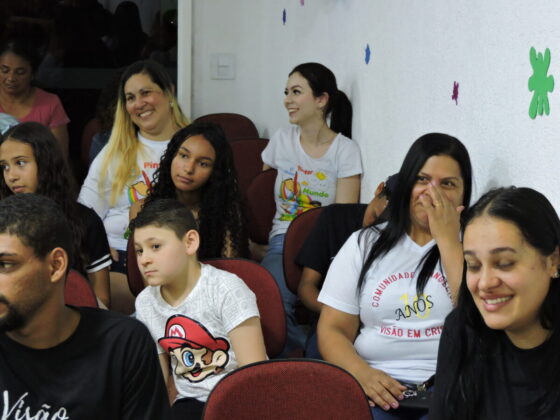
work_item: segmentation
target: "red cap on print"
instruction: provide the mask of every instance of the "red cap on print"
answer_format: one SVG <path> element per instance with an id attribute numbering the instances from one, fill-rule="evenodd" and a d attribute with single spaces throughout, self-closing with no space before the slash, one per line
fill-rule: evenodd
<path id="1" fill-rule="evenodd" d="M 159 344 L 168 352 L 177 348 L 183 347 L 185 344 L 195 349 L 206 348 L 214 351 L 218 350 L 229 351 L 229 342 L 222 338 L 214 338 L 210 332 L 202 325 L 198 322 L 190 318 L 183 315 L 174 315 L 167 320 L 165 332 L 166 336 L 158 340 Z"/>

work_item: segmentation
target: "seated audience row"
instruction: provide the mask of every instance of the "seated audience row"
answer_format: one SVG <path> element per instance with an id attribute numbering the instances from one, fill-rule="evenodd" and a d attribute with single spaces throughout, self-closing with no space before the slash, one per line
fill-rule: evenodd
<path id="1" fill-rule="evenodd" d="M 309 257 L 317 246 L 328 247 L 327 241 L 309 240 L 299 259 L 305 266 L 300 291 L 303 302 L 321 313 L 316 331 L 320 352 L 308 352 L 345 368 L 357 379 L 369 397 L 375 419 L 426 419 L 431 398 L 430 418 L 514 418 L 520 414 L 554 419 L 560 409 L 553 381 L 559 364 L 553 352 L 558 336 L 555 326 L 560 315 L 552 303 L 558 296 L 560 222 L 556 213 L 544 196 L 528 188 L 499 189 L 485 194 L 470 210 L 472 171 L 468 151 L 458 139 L 443 133 L 425 134 L 412 144 L 397 175 L 391 178 L 388 203 L 381 183 L 370 206 L 352 207 L 348 215 L 328 222 L 340 235 L 329 253 L 336 256 L 326 274 L 327 261 L 317 266 Z M 0 234 L 0 245 L 5 242 L 5 275 L 12 279 L 20 269 L 11 249 L 19 249 L 40 267 L 50 266 L 50 287 L 39 286 L 32 302 L 10 302 L 24 298 L 7 288 L 5 303 L 6 334 L 0 335 L 0 355 L 22 345 L 26 352 L 74 340 L 90 313 L 61 305 L 56 299 L 72 254 L 75 268 L 108 267 L 107 243 L 91 234 L 90 225 L 99 235 L 105 225 L 113 251 L 114 271 L 124 273 L 128 235 L 132 233 L 139 267 L 148 286 L 136 299 L 136 316 L 149 328 L 154 342 L 140 352 L 149 360 L 156 345 L 163 374 L 152 377 L 159 394 L 163 375 L 176 418 L 200 418 L 208 393 L 223 375 L 239 366 L 266 358 L 255 296 L 239 278 L 199 262 L 202 258 L 249 255 L 243 207 L 237 185 L 231 150 L 222 130 L 213 124 L 187 124 L 174 96 L 174 89 L 163 69 L 153 62 L 138 62 L 126 69 L 121 78 L 114 126 L 108 143 L 94 160 L 80 194 L 80 201 L 98 212 L 79 217 L 88 209 L 76 204 L 65 161 L 49 130 L 38 124 L 26 123 L 10 128 L 0 141 L 0 162 L 3 172 L 0 208 L 19 205 L 33 213 L 41 201 L 53 215 L 59 211 L 48 199 L 25 193 L 36 193 L 53 198 L 66 216 L 72 236 L 70 242 L 47 242 L 41 251 L 22 229 L 26 222 L 16 218 Z M 294 318 L 295 295 L 289 292 L 283 276 L 282 251 L 285 231 L 293 218 L 313 207 L 358 202 L 362 169 L 358 145 L 350 140 L 351 106 L 329 69 L 317 63 L 304 63 L 289 73 L 285 102 L 293 128 L 276 132 L 262 155 L 265 167 L 279 170 L 275 188 L 276 211 L 268 250 L 261 264 L 272 272 L 282 293 L 289 330 L 284 355 L 305 343 L 305 334 Z M 47 403 L 57 415 L 78 415 L 87 403 L 74 407 L 73 394 L 49 397 L 41 384 L 4 384 L 10 395 L 29 393 L 31 414 Z M 91 278 L 98 297 L 109 304 L 108 281 Z M 45 324 L 52 338 L 26 332 Z M 38 322 L 36 315 L 48 300 L 50 311 Z M 63 316 L 67 319 L 56 328 L 48 322 Z M 165 410 L 151 396 L 150 409 Z M 324 215 L 342 211 L 342 206 L 333 206 Z M 115 339 L 106 345 L 119 349 L 120 343 Z M 132 321 L 127 328 L 143 335 Z M 127 289 L 122 276 L 115 287 Z M 103 414 L 113 419 L 113 407 Z"/>

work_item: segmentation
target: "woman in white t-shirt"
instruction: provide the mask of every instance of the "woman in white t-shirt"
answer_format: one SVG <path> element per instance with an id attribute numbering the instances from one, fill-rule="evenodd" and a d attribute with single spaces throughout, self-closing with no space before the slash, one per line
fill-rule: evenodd
<path id="1" fill-rule="evenodd" d="M 467 150 L 458 139 L 445 134 L 434 133 L 421 136 L 410 148 L 399 171 L 396 185 L 388 205 L 388 222 L 378 227 L 373 226 L 354 233 L 343 246 L 331 265 L 319 297 L 323 305 L 318 327 L 319 350 L 324 358 L 346 369 L 355 376 L 372 402 L 374 419 L 424 419 L 428 409 L 398 408 L 404 391 L 425 383 L 435 372 L 438 345 L 445 317 L 451 310 L 460 284 L 463 265 L 462 248 L 459 235 L 461 211 L 469 205 L 471 193 L 471 165 Z"/>
<path id="2" fill-rule="evenodd" d="M 297 324 L 294 315 L 295 294 L 289 291 L 284 280 L 282 259 L 284 235 L 291 221 L 300 214 L 312 208 L 337 203 L 358 203 L 362 169 L 358 145 L 351 139 L 352 107 L 346 95 L 338 89 L 335 76 L 329 69 L 318 63 L 305 63 L 297 66 L 290 72 L 286 86 L 284 104 L 288 112 L 291 127 L 280 130 L 274 134 L 262 155 L 265 170 L 274 167 L 278 172 L 275 188 L 276 213 L 274 217 L 272 230 L 269 236 L 269 247 L 262 263 L 273 275 L 280 288 L 287 317 L 288 335 L 284 356 L 295 348 L 304 347 L 306 334 Z M 330 117 L 330 127 L 326 119 Z"/>
<path id="3" fill-rule="evenodd" d="M 119 84 L 119 90 L 113 129 L 108 143 L 96 157 L 92 163 L 79 195 L 79 202 L 94 209 L 103 221 L 106 229 L 113 259 L 111 281 L 112 295 L 124 293 L 131 296 L 124 275 L 127 240 L 125 236 L 129 220 L 129 207 L 135 202 L 145 197 L 151 184 L 153 174 L 157 167 L 170 139 L 178 129 L 187 125 L 188 121 L 181 111 L 174 94 L 174 87 L 170 77 L 162 66 L 155 62 L 147 60 L 135 62 L 124 71 Z M 133 309 L 132 302 L 128 302 L 128 308 L 120 307 L 115 308 L 126 312 Z M 117 306 L 119 298 L 113 301 Z"/>

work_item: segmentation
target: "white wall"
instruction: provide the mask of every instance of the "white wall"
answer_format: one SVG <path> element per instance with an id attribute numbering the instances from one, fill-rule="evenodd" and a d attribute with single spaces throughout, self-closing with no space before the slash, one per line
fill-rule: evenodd
<path id="1" fill-rule="evenodd" d="M 490 186 L 514 184 L 533 187 L 545 193 L 558 210 L 560 205 L 557 170 L 560 147 L 560 6 L 557 1 L 484 0 L 306 0 L 303 7 L 298 0 L 193 0 L 193 117 L 213 112 L 239 112 L 253 119 L 262 136 L 269 137 L 274 130 L 288 122 L 282 105 L 283 89 L 290 69 L 303 61 L 319 61 L 331 68 L 336 75 L 341 89 L 348 93 L 354 106 L 353 137 L 361 147 L 365 169 L 361 201 L 368 200 L 377 182 L 398 169 L 411 142 L 424 133 L 438 131 L 455 135 L 465 143 L 473 160 L 477 197 Z M 552 59 L 548 74 L 553 74 L 557 87 L 549 96 L 551 115 L 529 119 L 528 110 L 532 95 L 527 86 L 532 71 L 528 52 L 533 45 L 540 52 L 550 47 Z M 230 53 L 236 56 L 238 70 L 234 81 L 211 80 L 209 74 L 210 53 Z M 451 99 L 454 80 L 460 83 L 458 105 Z M 372 51 L 370 65 L 364 63 L 364 50 L 368 42 Z M 282 11 L 285 7 L 287 14 L 286 26 L 282 24 Z"/>

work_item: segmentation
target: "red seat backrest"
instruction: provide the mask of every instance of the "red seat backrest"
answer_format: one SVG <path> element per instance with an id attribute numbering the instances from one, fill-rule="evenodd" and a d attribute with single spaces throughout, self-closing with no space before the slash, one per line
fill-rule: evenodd
<path id="1" fill-rule="evenodd" d="M 263 267 L 259 264 L 250 260 L 239 258 L 223 258 L 221 259 L 210 259 L 203 261 L 218 268 L 235 274 L 243 280 L 256 296 L 266 349 L 269 357 L 274 357 L 281 353 L 285 343 L 286 337 L 286 329 L 284 309 L 279 289 L 272 275 Z"/>
<path id="2" fill-rule="evenodd" d="M 217 124 L 221 126 L 229 142 L 241 139 L 254 138 L 258 138 L 259 135 L 255 125 L 249 118 L 240 114 L 232 113 L 213 113 L 215 114 L 210 114 L 199 117 L 194 121 L 199 122 L 209 122 Z"/>
<path id="3" fill-rule="evenodd" d="M 135 297 L 143 290 L 145 286 L 143 278 L 139 270 L 137 262 L 137 258 L 134 245 L 133 239 L 133 235 L 130 235 L 128 239 L 127 246 L 127 279 L 130 290 Z"/>
<path id="4" fill-rule="evenodd" d="M 90 150 L 92 142 L 94 135 L 100 131 L 100 124 L 98 118 L 93 118 L 87 122 L 84 128 L 82 133 L 80 149 L 81 153 L 81 157 L 82 163 L 86 168 L 89 167 L 89 160 Z"/>
<path id="5" fill-rule="evenodd" d="M 275 169 L 269 169 L 258 174 L 252 181 L 247 190 L 247 200 L 248 226 L 249 238 L 254 242 L 261 244 L 268 244 L 268 237 L 272 227 L 272 221 L 276 211 L 276 204 L 274 200 L 274 185 L 276 180 L 277 172 Z"/>
<path id="6" fill-rule="evenodd" d="M 72 269 L 71 269 L 68 274 L 66 279 L 64 295 L 65 303 L 74 306 L 93 307 L 97 308 L 98 306 L 97 300 L 94 292 L 87 279 L 78 272 Z"/>
<path id="7" fill-rule="evenodd" d="M 283 256 L 284 277 L 287 285 L 290 290 L 297 295 L 302 272 L 302 267 L 296 264 L 295 260 L 301 249 L 301 248 L 323 209 L 322 207 L 318 207 L 309 210 L 297 216 L 290 224 L 287 230 L 284 241 Z"/>
<path id="8" fill-rule="evenodd" d="M 290 359 L 286 360 L 272 360 L 246 365 L 228 374 L 218 382 L 209 395 L 203 414 L 203 420 L 233 419 L 242 420 L 264 419 L 271 420 L 298 419 L 337 419 L 372 420 L 371 410 L 366 395 L 357 381 L 351 374 L 339 367 L 323 361 L 308 359 Z"/>
<path id="9" fill-rule="evenodd" d="M 238 140 L 231 143 L 234 163 L 236 170 L 239 187 L 239 189 L 244 197 L 246 197 L 248 187 L 252 181 L 258 174 L 262 172 L 263 164 L 261 154 L 268 143 L 267 139 L 257 139 L 248 139 Z"/>

